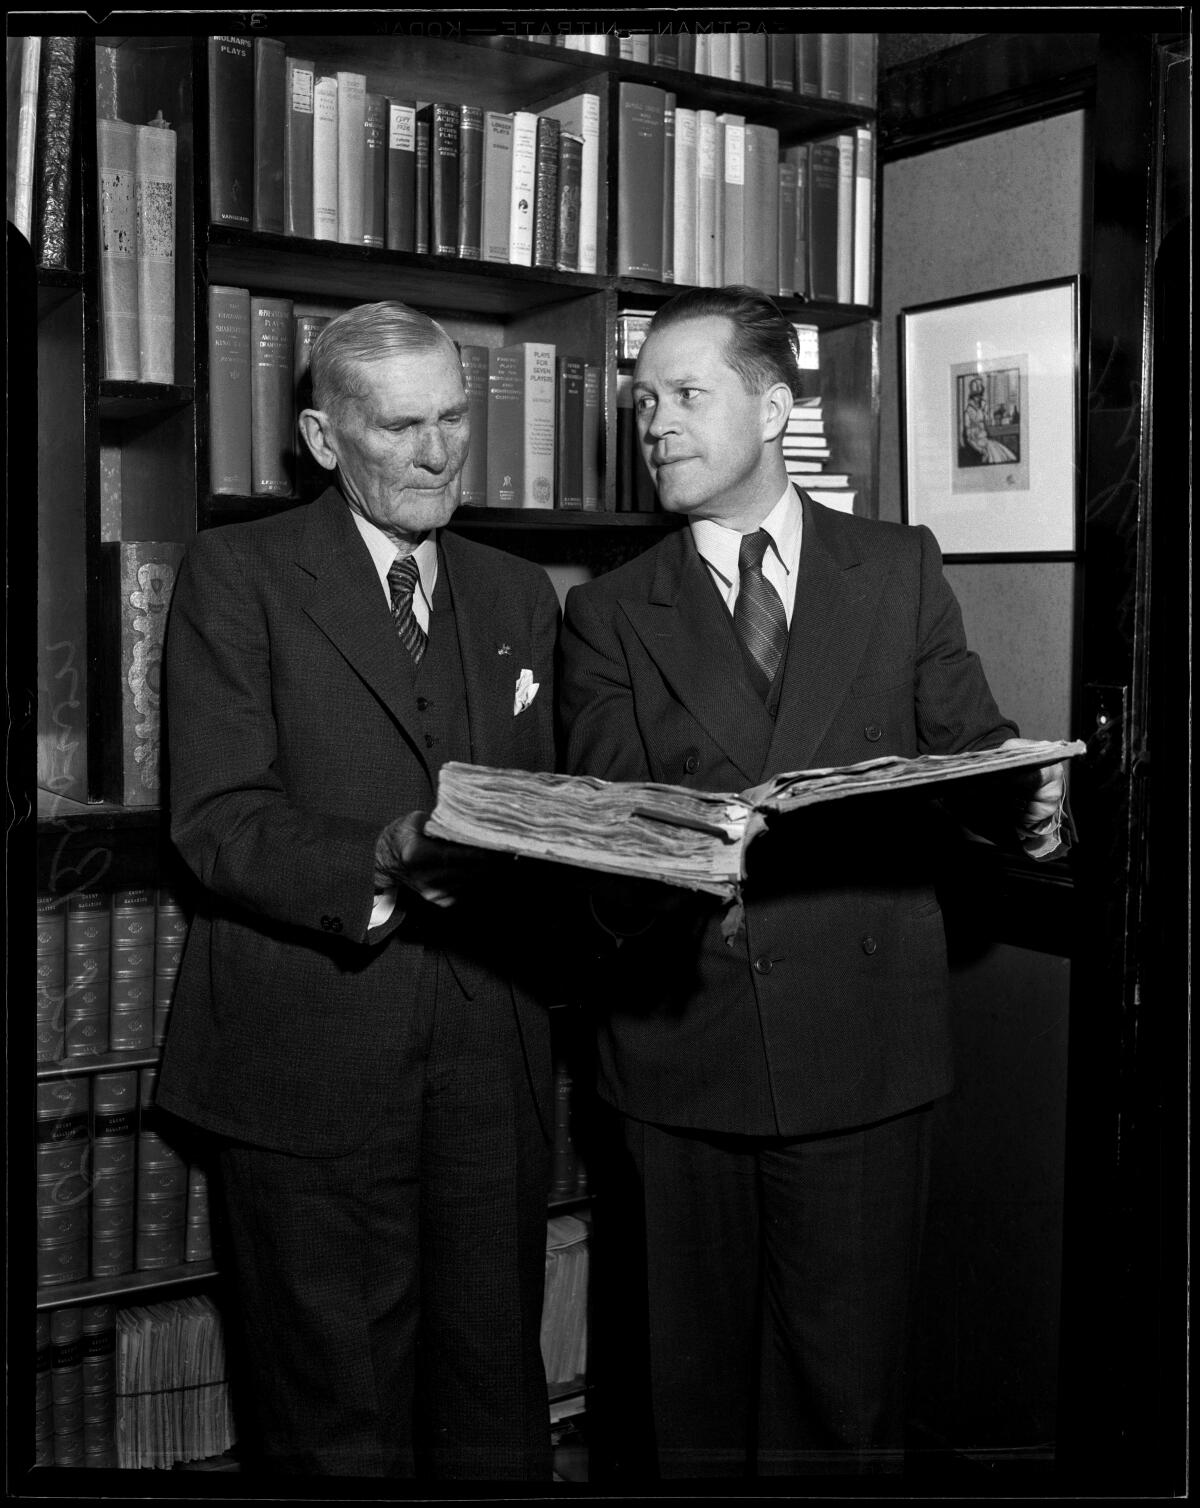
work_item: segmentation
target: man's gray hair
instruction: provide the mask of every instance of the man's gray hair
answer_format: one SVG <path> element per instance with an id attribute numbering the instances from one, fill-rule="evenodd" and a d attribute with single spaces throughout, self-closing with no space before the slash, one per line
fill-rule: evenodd
<path id="1" fill-rule="evenodd" d="M 445 329 L 428 315 L 392 300 L 357 305 L 336 317 L 320 330 L 311 350 L 310 374 L 314 407 L 337 418 L 349 401 L 362 396 L 361 366 L 398 354 L 439 349 L 447 345 L 457 358 L 457 348 Z"/>

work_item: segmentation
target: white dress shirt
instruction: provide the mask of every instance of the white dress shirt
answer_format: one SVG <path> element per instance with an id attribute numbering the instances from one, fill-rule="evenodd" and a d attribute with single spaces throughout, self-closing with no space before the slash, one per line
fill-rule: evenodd
<path id="1" fill-rule="evenodd" d="M 802 505 L 790 481 L 776 505 L 759 526 L 769 534 L 771 544 L 763 558 L 763 575 L 777 591 L 783 603 L 787 622 L 790 627 L 795 599 L 796 576 L 802 539 Z M 740 587 L 739 554 L 742 534 L 713 520 L 697 519 L 689 524 L 697 550 L 708 567 L 729 611 L 733 613 Z"/>

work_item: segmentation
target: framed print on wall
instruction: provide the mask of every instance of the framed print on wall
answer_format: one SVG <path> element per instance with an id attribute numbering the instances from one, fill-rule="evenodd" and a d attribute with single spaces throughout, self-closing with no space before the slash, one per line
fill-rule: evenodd
<path id="1" fill-rule="evenodd" d="M 1079 478 L 1079 279 L 1072 277 L 904 309 L 899 313 L 900 417 L 904 522 L 929 525 L 945 555 L 1021 556 L 1072 553 L 1076 549 Z"/>

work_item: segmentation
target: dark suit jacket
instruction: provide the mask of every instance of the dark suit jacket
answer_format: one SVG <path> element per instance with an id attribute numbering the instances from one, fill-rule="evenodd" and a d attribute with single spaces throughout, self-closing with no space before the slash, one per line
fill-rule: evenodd
<path id="1" fill-rule="evenodd" d="M 533 770 L 553 768 L 552 661 L 559 614 L 553 590 L 542 568 L 442 531 L 437 595 L 452 594 L 464 671 L 469 747 L 427 749 L 412 681 L 374 566 L 343 499 L 331 488 L 314 503 L 263 521 L 205 532 L 189 548 L 174 595 L 166 649 L 172 838 L 205 890 L 187 942 L 161 1072 L 158 1103 L 211 1131 L 306 1155 L 347 1152 L 369 1135 L 390 1086 L 387 1047 L 403 1046 L 404 1021 L 434 955 L 448 961 L 453 977 L 479 1010 L 516 1010 L 543 1121 L 552 1124 L 548 1025 L 543 1007 L 510 983 L 509 966 L 518 964 L 512 929 L 488 925 L 497 907 L 454 907 L 446 914 L 414 898 L 371 934 L 375 839 L 386 822 L 413 809 L 430 809 L 437 766 L 449 757 Z M 514 715 L 515 685 L 522 669 L 530 669 L 541 691 L 521 715 Z"/>
<path id="2" fill-rule="evenodd" d="M 732 946 L 722 940 L 719 907 L 698 901 L 621 948 L 598 991 L 600 1090 L 629 1115 L 665 1124 L 744 1133 L 796 1135 L 866 1124 L 926 1102 L 949 1089 L 951 1078 L 944 933 L 934 887 L 941 816 L 936 802 L 903 795 L 845 799 L 779 820 L 750 847 L 743 933 Z M 748 683 L 729 614 L 685 528 L 619 570 L 570 591 L 561 644 L 560 695 L 569 770 L 614 779 L 650 779 L 712 790 L 740 791 L 785 770 L 990 746 L 1017 732 L 998 712 L 976 656 L 965 645 L 959 608 L 944 578 L 936 542 L 927 529 L 872 522 L 836 513 L 806 499 L 795 606 L 776 722 Z"/>

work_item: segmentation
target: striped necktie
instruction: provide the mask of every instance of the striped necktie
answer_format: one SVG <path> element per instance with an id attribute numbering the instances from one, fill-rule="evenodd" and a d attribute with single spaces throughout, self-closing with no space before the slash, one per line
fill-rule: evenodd
<path id="1" fill-rule="evenodd" d="M 388 572 L 392 617 L 398 636 L 411 656 L 415 664 L 419 664 L 426 648 L 427 636 L 416 619 L 413 607 L 413 595 L 419 579 L 419 571 L 413 556 L 396 557 Z"/>
<path id="2" fill-rule="evenodd" d="M 762 573 L 762 560 L 772 540 L 767 532 L 761 529 L 742 538 L 739 553 L 740 587 L 733 614 L 735 630 L 766 679 L 768 688 L 773 680 L 787 642 L 788 632 L 785 609 L 779 594 Z"/>

